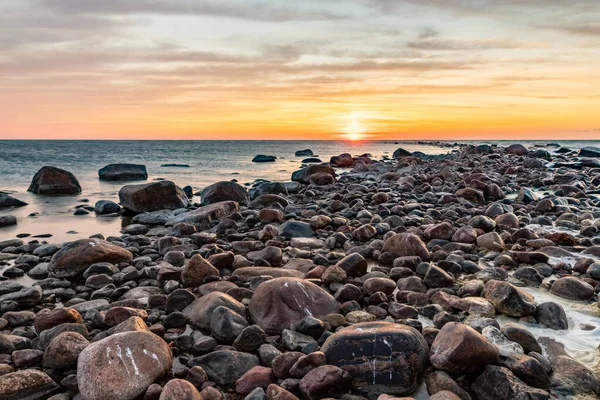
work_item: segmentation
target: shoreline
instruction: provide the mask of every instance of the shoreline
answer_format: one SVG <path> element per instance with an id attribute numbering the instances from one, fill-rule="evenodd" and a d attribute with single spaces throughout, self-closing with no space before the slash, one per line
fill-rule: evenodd
<path id="1" fill-rule="evenodd" d="M 550 147 L 470 145 L 457 142 L 458 149 L 442 157 L 397 150 L 392 158 L 333 156 L 329 163 L 307 165 L 286 182 L 265 182 L 248 187 L 230 182 L 215 183 L 192 197 L 170 181 L 140 181 L 119 190 L 120 205 L 106 201 L 103 207 L 129 208 L 121 233 L 87 239 L 75 234 L 71 243 L 54 243 L 52 238 L 30 241 L 30 237 L 0 241 L 0 267 L 5 280 L 0 280 L 0 369 L 5 377 L 34 368 L 39 393 L 75 395 L 78 391 L 89 398 L 106 398 L 126 386 L 128 398 L 156 396 L 162 392 L 201 393 L 205 398 L 252 399 L 386 399 L 411 395 L 424 383 L 430 395 L 446 390 L 463 399 L 485 395 L 500 400 L 502 386 L 539 400 L 559 395 L 600 396 L 600 357 L 598 353 L 600 270 L 600 154 Z M 117 347 L 131 351 L 129 358 L 95 364 L 90 361 Z M 71 356 L 66 362 L 55 351 L 59 347 Z M 81 203 L 91 214 L 100 206 Z M 148 358 L 145 349 L 153 349 L 155 357 Z"/>

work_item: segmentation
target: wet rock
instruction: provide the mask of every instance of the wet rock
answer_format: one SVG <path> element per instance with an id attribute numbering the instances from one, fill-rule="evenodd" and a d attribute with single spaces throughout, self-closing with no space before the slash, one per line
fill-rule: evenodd
<path id="1" fill-rule="evenodd" d="M 422 335 L 416 330 L 409 326 L 384 322 L 367 322 L 354 325 L 340 330 L 329 337 L 322 347 L 328 364 L 334 365 L 350 373 L 354 389 L 363 394 L 377 395 L 384 393 L 398 395 L 411 393 L 417 388 L 421 381 L 423 373 L 427 365 L 427 358 L 428 346 Z"/>
<path id="2" fill-rule="evenodd" d="M 121 247 L 106 241 L 97 239 L 81 239 L 76 241 L 64 244 L 60 250 L 53 256 L 51 261 L 48 266 L 48 270 L 52 276 L 59 278 L 74 277 L 80 275 L 89 267 L 93 264 L 103 262 L 113 263 L 128 262 L 133 258 L 132 253 Z"/>
<path id="3" fill-rule="evenodd" d="M 353 165 L 354 161 L 351 155 L 347 153 L 343 153 L 343 154 L 336 156 L 332 156 L 330 160 L 330 164 L 334 166 L 341 167 L 350 167 Z"/>
<path id="4" fill-rule="evenodd" d="M 0 376 L 0 397 L 4 400 L 43 400 L 48 398 L 60 388 L 46 373 L 37 370 L 29 369 L 13 372 Z"/>
<path id="5" fill-rule="evenodd" d="M 100 169 L 98 172 L 99 179 L 105 181 L 121 181 L 142 180 L 146 180 L 148 176 L 145 165 L 121 163 L 123 164 L 110 164 Z"/>
<path id="6" fill-rule="evenodd" d="M 208 229 L 213 221 L 219 221 L 238 211 L 239 211 L 239 204 L 234 201 L 224 201 L 207 205 L 188 212 L 182 213 L 176 216 L 169 218 L 166 223 L 167 226 L 174 226 L 182 223 L 193 224 L 202 228 Z M 207 240 L 206 236 L 200 233 L 191 235 L 193 240 Z M 201 245 L 205 243 L 197 243 Z"/>
<path id="7" fill-rule="evenodd" d="M 555 281 L 552 285 L 550 291 L 553 294 L 566 299 L 581 301 L 589 301 L 594 296 L 594 288 L 587 283 L 572 276 L 566 276 Z"/>
<path id="8" fill-rule="evenodd" d="M 508 339 L 521 345 L 526 353 L 532 352 L 542 353 L 542 349 L 533 334 L 521 325 L 513 323 L 507 323 L 502 326 L 501 331 Z"/>
<path id="9" fill-rule="evenodd" d="M 431 346 L 430 357 L 430 361 L 435 368 L 454 373 L 461 374 L 475 372 L 482 369 L 489 364 L 494 364 L 498 361 L 499 355 L 498 349 L 482 335 L 469 326 L 459 323 L 453 322 L 449 322 L 440 330 Z"/>
<path id="10" fill-rule="evenodd" d="M 486 283 L 483 294 L 484 297 L 493 304 L 497 312 L 516 317 L 528 316 L 534 314 L 536 306 L 533 296 L 529 294 L 509 283 L 500 281 L 491 280 Z"/>
<path id="11" fill-rule="evenodd" d="M 563 308 L 559 304 L 552 302 L 546 302 L 538 305 L 534 316 L 536 320 L 539 324 L 551 329 L 558 330 L 567 330 L 569 326 L 567 317 Z"/>
<path id="12" fill-rule="evenodd" d="M 4 227 L 13 226 L 17 224 L 17 219 L 15 216 L 9 215 L 2 215 L 4 216 L 0 216 L 0 228 Z"/>
<path id="13" fill-rule="evenodd" d="M 527 385 L 517 378 L 509 369 L 492 365 L 488 365 L 485 369 L 483 374 L 479 376 L 471 386 L 472 390 L 478 399 L 501 400 L 509 399 L 522 400 L 546 400 L 550 398 L 549 393 L 543 390 L 534 388 Z"/>
<path id="14" fill-rule="evenodd" d="M 79 333 L 75 332 L 63 332 L 50 341 L 50 343 L 43 353 L 43 364 L 45 368 L 65 369 L 76 366 L 79 354 L 89 345 L 89 341 Z"/>
<path id="15" fill-rule="evenodd" d="M 108 200 L 100 200 L 95 203 L 95 213 L 99 215 L 104 215 L 116 213 L 119 213 L 121 208 L 119 205 L 112 201 Z"/>
<path id="16" fill-rule="evenodd" d="M 139 185 L 127 185 L 122 187 L 119 192 L 119 199 L 122 206 L 128 210 L 135 213 L 143 213 L 166 209 L 173 210 L 187 207 L 189 201 L 185 192 L 171 181 L 160 181 Z"/>
<path id="17" fill-rule="evenodd" d="M 234 182 L 220 181 L 209 186 L 202 190 L 200 194 L 203 203 L 210 204 L 227 201 L 233 201 L 242 204 L 246 204 L 249 200 L 248 193 L 244 187 Z"/>
<path id="18" fill-rule="evenodd" d="M 289 238 L 310 237 L 314 236 L 314 233 L 309 223 L 298 221 L 287 221 L 279 227 L 279 235 Z"/>
<path id="19" fill-rule="evenodd" d="M 364 257 L 357 253 L 353 253 L 345 257 L 336 263 L 335 267 L 341 268 L 345 272 L 347 276 L 358 277 L 363 276 L 367 271 L 367 262 Z"/>
<path id="20" fill-rule="evenodd" d="M 535 358 L 524 355 L 515 355 L 506 359 L 504 363 L 506 367 L 525 383 L 534 387 L 544 389 L 550 387 L 551 381 L 542 364 Z"/>
<path id="21" fill-rule="evenodd" d="M 20 290 L 15 292 L 5 294 L 0 297 L 0 304 L 7 302 L 15 302 L 19 306 L 23 308 L 31 308 L 38 304 L 41 300 L 42 296 L 42 289 L 38 286 L 34 286 L 29 288 Z"/>
<path id="22" fill-rule="evenodd" d="M 500 355 L 504 357 L 508 357 L 514 355 L 519 355 L 524 353 L 523 349 L 521 345 L 508 339 L 498 328 L 491 326 L 486 326 L 482 331 L 482 335 L 492 343 L 498 350 Z"/>
<path id="23" fill-rule="evenodd" d="M 181 273 L 181 282 L 184 287 L 195 287 L 200 285 L 203 283 L 204 279 L 210 276 L 219 276 L 219 270 L 217 269 L 209 262 L 200 255 L 196 254 L 183 266 Z"/>
<path id="24" fill-rule="evenodd" d="M 75 176 L 70 172 L 59 168 L 48 166 L 44 166 L 35 174 L 27 191 L 37 194 L 52 196 L 61 195 L 73 195 L 81 193 L 81 187 L 79 182 Z"/>
<path id="25" fill-rule="evenodd" d="M 82 396 L 87 400 L 102 400 L 110 398 L 117 398 L 125 400 L 133 399 L 145 392 L 148 386 L 164 375 L 171 368 L 172 359 L 170 348 L 164 340 L 152 333 L 146 332 L 127 332 L 113 335 L 93 343 L 86 347 L 79 355 L 77 366 L 77 383 Z"/>
<path id="26" fill-rule="evenodd" d="M 600 147 L 587 146 L 582 148 L 581 148 L 578 155 L 581 157 L 596 157 L 596 158 L 600 157 Z"/>
<path id="27" fill-rule="evenodd" d="M 269 280 L 260 284 L 251 299 L 249 306 L 249 313 L 253 322 L 269 333 L 278 333 L 289 327 L 292 322 L 297 321 L 306 316 L 313 316 L 317 318 L 332 313 L 339 312 L 339 303 L 329 294 L 313 283 L 299 279 L 282 277 Z"/>
<path id="28" fill-rule="evenodd" d="M 260 155 L 256 155 L 252 160 L 252 162 L 259 163 L 271 162 L 275 162 L 277 158 L 277 157 L 270 155 L 266 155 L 258 154 Z"/>
<path id="29" fill-rule="evenodd" d="M 28 204 L 11 196 L 5 193 L 0 193 L 0 208 L 18 207 L 22 207 L 27 205 Z"/>
<path id="30" fill-rule="evenodd" d="M 300 170 L 296 171 L 292 174 L 292 181 L 299 182 L 305 184 L 309 184 L 311 176 L 317 173 L 324 173 L 331 176 L 333 182 L 335 179 L 335 170 L 331 166 L 319 164 L 320 165 L 311 165 L 307 167 Z"/>

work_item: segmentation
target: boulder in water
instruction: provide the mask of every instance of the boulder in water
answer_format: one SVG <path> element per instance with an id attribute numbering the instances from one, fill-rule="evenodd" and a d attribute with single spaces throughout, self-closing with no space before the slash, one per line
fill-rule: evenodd
<path id="1" fill-rule="evenodd" d="M 301 157 L 312 156 L 314 155 L 313 151 L 310 149 L 306 149 L 302 150 L 299 150 L 295 152 L 295 156 L 297 157 Z"/>
<path id="2" fill-rule="evenodd" d="M 580 157 L 596 157 L 600 158 L 600 147 L 587 146 L 580 149 L 579 154 Z"/>
<path id="3" fill-rule="evenodd" d="M 333 156 L 330 160 L 330 164 L 339 167 L 350 167 L 353 165 L 354 161 L 352 157 L 349 153 L 344 153 L 337 156 Z"/>
<path id="4" fill-rule="evenodd" d="M 252 160 L 252 162 L 260 163 L 269 162 L 275 162 L 277 158 L 277 157 L 270 155 L 266 155 L 258 154 L 260 155 L 256 155 Z"/>
<path id="5" fill-rule="evenodd" d="M 400 158 L 408 157 L 412 156 L 412 153 L 402 148 L 397 148 L 399 149 L 395 150 L 392 157 L 395 159 Z"/>
<path id="6" fill-rule="evenodd" d="M 60 195 L 73 195 L 81 193 L 81 187 L 79 182 L 73 173 L 62 169 L 50 166 L 44 166 L 35 174 L 29 187 L 28 191 L 38 194 L 51 196 Z"/>
<path id="7" fill-rule="evenodd" d="M 24 202 L 13 197 L 5 193 L 0 193 L 0 208 L 18 207 L 22 207 L 27 205 L 28 203 Z"/>
<path id="8" fill-rule="evenodd" d="M 119 197 L 121 205 L 128 210 L 137 213 L 141 213 L 166 209 L 172 210 L 187 207 L 189 203 L 188 197 L 182 189 L 170 181 L 160 181 L 151 183 L 139 185 L 127 185 L 121 188 L 119 192 Z"/>
<path id="9" fill-rule="evenodd" d="M 118 164 L 110 164 L 102 168 L 98 171 L 99 179 L 106 181 L 119 181 L 142 180 L 146 180 L 148 176 L 146 168 L 144 165 L 134 164 L 120 163 Z"/>

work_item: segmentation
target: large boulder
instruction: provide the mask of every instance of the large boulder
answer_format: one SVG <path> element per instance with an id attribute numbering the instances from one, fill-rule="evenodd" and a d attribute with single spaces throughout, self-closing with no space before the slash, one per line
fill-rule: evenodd
<path id="1" fill-rule="evenodd" d="M 296 181 L 305 184 L 311 183 L 310 178 L 313 174 L 320 173 L 325 173 L 331 175 L 335 182 L 335 170 L 331 166 L 322 164 L 316 165 L 311 165 L 307 167 L 300 170 L 296 171 L 292 174 L 292 181 Z"/>
<path id="2" fill-rule="evenodd" d="M 337 156 L 332 156 L 330 160 L 330 164 L 335 166 L 342 167 L 350 167 L 353 165 L 354 161 L 350 153 L 344 153 Z"/>
<path id="3" fill-rule="evenodd" d="M 0 193 L 0 208 L 19 207 L 25 206 L 28 204 L 11 196 L 5 193 Z"/>
<path id="4" fill-rule="evenodd" d="M 192 327 L 199 329 L 210 330 L 211 318 L 214 310 L 221 306 L 228 308 L 240 315 L 245 315 L 245 306 L 232 297 L 224 293 L 218 292 L 212 292 L 197 299 L 182 310 L 184 315 Z"/>
<path id="5" fill-rule="evenodd" d="M 353 378 L 353 386 L 360 394 L 368 394 L 371 399 L 380 394 L 405 395 L 414 392 L 421 382 L 423 374 L 428 364 L 428 345 L 423 336 L 414 328 L 404 325 L 386 322 L 364 322 L 339 330 L 328 338 L 320 350 L 325 353 L 327 364 L 334 365 L 350 373 Z"/>
<path id="6" fill-rule="evenodd" d="M 182 189 L 170 181 L 161 181 L 138 185 L 127 185 L 121 188 L 119 192 L 119 199 L 122 206 L 128 210 L 137 213 L 141 213 L 166 209 L 172 210 L 187 207 L 189 201 L 187 196 Z"/>
<path id="7" fill-rule="evenodd" d="M 35 174 L 27 191 L 37 194 L 53 196 L 58 195 L 73 195 L 81 193 L 81 187 L 79 182 L 73 173 L 62 169 L 50 166 L 44 166 Z"/>
<path id="8" fill-rule="evenodd" d="M 250 300 L 249 309 L 250 316 L 253 322 L 269 333 L 279 333 L 284 329 L 289 329 L 290 323 L 300 320 L 307 315 L 317 318 L 339 311 L 339 303 L 328 293 L 313 283 L 300 279 L 288 277 L 282 277 L 266 281 L 260 284 Z"/>
<path id="9" fill-rule="evenodd" d="M 499 353 L 497 348 L 482 335 L 472 328 L 462 323 L 448 322 L 442 328 L 434 340 L 431 346 L 430 359 L 431 363 L 435 368 L 460 375 L 475 372 L 490 364 L 495 364 L 499 358 Z"/>
<path id="10" fill-rule="evenodd" d="M 163 376 L 171 369 L 172 359 L 170 348 L 164 340 L 153 333 L 140 331 L 135 331 L 116 334 L 95 342 L 86 347 L 79 355 L 77 366 L 77 381 L 80 394 L 87 400 L 98 400 L 115 399 L 130 400 L 136 398 L 145 392 L 147 388 L 159 378 Z"/>
<path id="11" fill-rule="evenodd" d="M 392 156 L 394 159 L 408 157 L 412 156 L 412 153 L 402 148 L 397 148 L 399 149 L 395 150 Z"/>
<path id="12" fill-rule="evenodd" d="M 593 157 L 600 158 L 600 147 L 587 146 L 580 149 L 579 154 L 580 157 Z"/>
<path id="13" fill-rule="evenodd" d="M 59 386 L 45 373 L 41 371 L 31 369 L 27 369 L 9 373 L 0 376 L 0 399 L 5 400 L 44 400 L 50 398 L 51 395 L 59 389 Z"/>
<path id="14" fill-rule="evenodd" d="M 516 317 L 528 316 L 534 314 L 537 306 L 532 295 L 507 282 L 494 280 L 491 280 L 486 283 L 482 295 L 493 304 L 497 312 Z"/>
<path id="15" fill-rule="evenodd" d="M 121 163 L 119 164 L 110 164 L 102 168 L 98 171 L 99 179 L 106 181 L 119 181 L 142 180 L 146 180 L 148 176 L 145 165 Z"/>
<path id="16" fill-rule="evenodd" d="M 554 282 L 551 287 L 550 292 L 557 296 L 571 300 L 582 301 L 589 301 L 594 295 L 594 287 L 586 282 L 571 276 L 567 276 L 559 279 Z"/>
<path id="17" fill-rule="evenodd" d="M 65 243 L 60 250 L 54 254 L 48 266 L 48 270 L 53 277 L 60 278 L 74 277 L 81 274 L 91 265 L 96 263 L 105 262 L 115 264 L 123 262 L 129 262 L 132 258 L 132 253 L 121 247 L 104 240 L 96 239 L 81 239 L 76 241 Z"/>
<path id="18" fill-rule="evenodd" d="M 234 182 L 226 181 L 220 181 L 209 186 L 202 190 L 200 195 L 203 203 L 209 204 L 227 201 L 233 201 L 242 204 L 248 203 L 249 198 L 248 193 L 244 187 Z"/>
<path id="19" fill-rule="evenodd" d="M 401 234 L 394 235 L 388 238 L 384 243 L 383 250 L 381 251 L 392 253 L 395 257 L 418 256 L 424 261 L 428 261 L 430 258 L 430 254 L 425 244 L 417 235 L 410 233 L 399 233 Z"/>

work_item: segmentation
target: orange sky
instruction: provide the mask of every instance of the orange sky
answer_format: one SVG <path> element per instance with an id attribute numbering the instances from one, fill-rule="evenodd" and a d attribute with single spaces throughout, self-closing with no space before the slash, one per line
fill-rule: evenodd
<path id="1" fill-rule="evenodd" d="M 561 0 L 449 0 L 310 0 L 305 2 L 208 0 L 203 1 L 113 0 L 6 0 L 0 3 L 0 128 L 0 138 L 9 139 L 385 139 L 600 139 L 600 23 L 600 3 L 596 0 L 580 0 L 566 6 Z"/>

